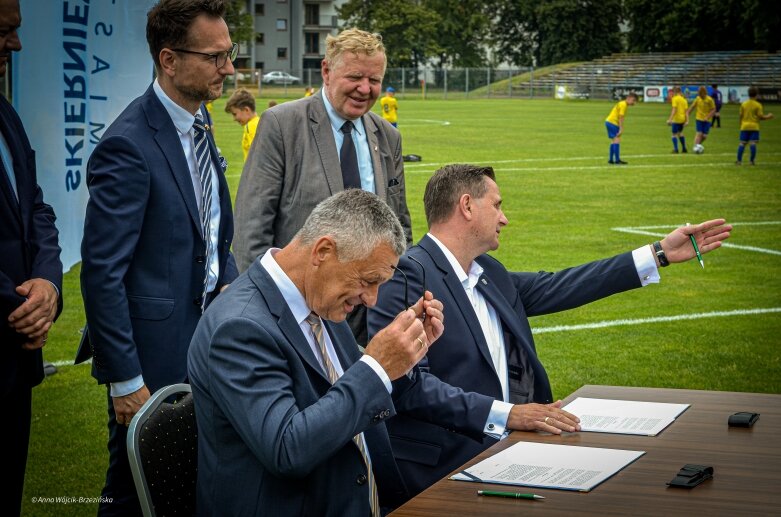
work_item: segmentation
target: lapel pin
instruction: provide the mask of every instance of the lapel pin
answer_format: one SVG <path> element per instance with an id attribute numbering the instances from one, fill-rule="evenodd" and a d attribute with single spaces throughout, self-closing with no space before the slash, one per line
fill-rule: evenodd
<path id="1" fill-rule="evenodd" d="M 485 285 L 487 285 L 487 282 L 485 278 L 481 278 L 481 282 Z"/>
<path id="2" fill-rule="evenodd" d="M 374 149 L 375 152 L 378 151 L 378 148 L 375 144 Z"/>
<path id="3" fill-rule="evenodd" d="M 205 126 L 204 126 L 206 131 L 210 131 L 211 129 L 210 125 L 209 124 L 205 124 Z"/>

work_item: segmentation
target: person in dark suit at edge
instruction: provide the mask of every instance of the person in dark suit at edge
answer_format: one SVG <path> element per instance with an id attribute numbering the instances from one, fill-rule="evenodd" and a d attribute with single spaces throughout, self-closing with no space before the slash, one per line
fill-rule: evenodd
<path id="1" fill-rule="evenodd" d="M 20 515 L 30 434 L 32 389 L 44 379 L 42 348 L 46 343 L 49 329 L 62 310 L 62 267 L 54 210 L 44 202 L 42 191 L 37 182 L 35 156 L 19 116 L 4 96 L 0 96 L 0 317 L 5 323 L 0 326 L 0 400 L 4 415 L 0 431 L 0 441 L 6 449 L 3 462 L 4 482 L 0 484 L 0 499 L 7 515 Z M 12 53 L 22 49 L 17 31 L 22 23 L 19 0 L 0 0 L 0 77 L 5 76 Z"/>
<path id="2" fill-rule="evenodd" d="M 435 172 L 426 186 L 423 203 L 430 231 L 400 259 L 398 269 L 406 274 L 408 285 L 399 273 L 379 289 L 378 302 L 367 314 L 370 337 L 395 317 L 396 307 L 406 299 L 407 293 L 420 293 L 425 288 L 444 304 L 445 331 L 438 342 L 418 367 L 446 383 L 427 393 L 430 402 L 450 399 L 451 410 L 463 412 L 472 425 L 484 431 L 479 441 L 403 415 L 398 415 L 387 423 L 397 463 L 412 495 L 417 494 L 500 439 L 509 430 L 536 430 L 554 433 L 579 430 L 578 418 L 560 409 L 562 403 L 553 399 L 547 375 L 537 356 L 528 317 L 570 309 L 620 292 L 659 282 L 658 268 L 695 257 L 689 234 L 694 236 L 703 254 L 718 248 L 732 229 L 722 218 L 676 229 L 659 242 L 610 258 L 552 273 L 510 272 L 486 252 L 498 249 L 500 231 L 508 223 L 492 167 L 449 165 Z M 464 391 L 446 391 L 447 384 Z"/>
<path id="3" fill-rule="evenodd" d="M 243 170 L 236 198 L 236 236 L 234 247 L 239 270 L 243 271 L 270 247 L 281 247 L 288 244 L 316 205 L 333 194 L 348 188 L 357 188 L 372 192 L 388 203 L 403 225 L 408 246 L 412 243 L 411 222 L 406 200 L 401 138 L 399 132 L 371 109 L 380 95 L 386 64 L 386 55 L 381 36 L 357 29 L 349 29 L 326 39 L 326 53 L 321 65 L 324 86 L 315 94 L 296 101 L 284 103 L 266 111 Z M 359 305 L 347 319 L 360 346 L 367 344 L 365 308 Z"/>
<path id="4" fill-rule="evenodd" d="M 108 385 L 109 465 L 98 511 L 99 515 L 136 515 L 140 509 L 127 457 L 126 442 L 127 428 L 133 416 L 156 389 L 187 380 L 186 355 L 190 340 L 204 309 L 238 274 L 230 249 L 233 231 L 231 200 L 224 172 L 225 162 L 219 155 L 210 130 L 210 119 L 203 102 L 221 97 L 224 78 L 234 73 L 232 62 L 238 52 L 224 20 L 225 0 L 162 0 L 148 12 L 147 39 L 158 77 L 143 95 L 133 101 L 108 128 L 89 159 L 87 179 L 90 195 L 87 207 L 82 252 L 81 285 L 88 325 L 76 362 L 93 356 L 92 373 L 99 383 Z"/>

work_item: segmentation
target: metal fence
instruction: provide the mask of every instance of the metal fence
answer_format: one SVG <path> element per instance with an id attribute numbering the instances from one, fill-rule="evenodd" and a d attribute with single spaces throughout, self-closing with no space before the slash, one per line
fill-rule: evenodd
<path id="1" fill-rule="evenodd" d="M 560 95 L 565 88 L 569 98 L 610 99 L 630 91 L 642 93 L 644 85 L 711 84 L 759 85 L 768 88 L 781 88 L 781 66 L 759 66 L 752 68 L 710 70 L 706 68 L 698 69 L 670 66 L 650 68 L 638 67 L 615 67 L 594 65 L 575 67 L 554 71 L 546 70 L 541 72 L 532 67 L 507 69 L 489 68 L 394 68 L 386 70 L 383 87 L 393 86 L 400 98 L 423 98 L 446 99 L 481 98 L 548 98 Z M 228 79 L 227 88 L 244 86 L 257 90 L 261 96 L 265 91 L 286 96 L 303 96 L 307 87 L 319 88 L 323 83 L 320 69 L 293 70 L 285 72 L 288 76 L 281 79 L 278 71 L 273 73 L 252 69 L 242 69 Z"/>

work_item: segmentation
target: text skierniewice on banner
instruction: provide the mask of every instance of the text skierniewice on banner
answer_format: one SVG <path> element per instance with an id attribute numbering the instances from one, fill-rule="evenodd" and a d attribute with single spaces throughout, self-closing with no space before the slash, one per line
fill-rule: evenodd
<path id="1" fill-rule="evenodd" d="M 22 51 L 14 54 L 12 68 L 13 104 L 22 119 L 36 155 L 38 181 L 44 193 L 44 201 L 53 207 L 56 215 L 63 264 L 66 271 L 81 260 L 80 249 L 87 198 L 86 171 L 88 158 L 105 130 L 131 100 L 143 93 L 153 78 L 153 66 L 146 40 L 146 14 L 157 0 L 59 0 L 25 0 L 21 2 L 22 26 L 19 31 L 23 47 Z"/>

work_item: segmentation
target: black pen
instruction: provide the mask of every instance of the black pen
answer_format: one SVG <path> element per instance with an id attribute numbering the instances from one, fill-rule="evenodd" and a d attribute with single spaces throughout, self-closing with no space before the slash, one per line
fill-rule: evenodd
<path id="1" fill-rule="evenodd" d="M 498 491 L 478 490 L 477 494 L 481 496 L 486 496 L 503 497 L 519 499 L 531 499 L 536 500 L 540 499 L 545 499 L 545 497 L 536 494 L 520 493 Z"/>

